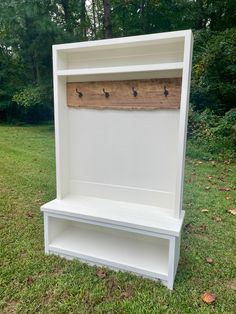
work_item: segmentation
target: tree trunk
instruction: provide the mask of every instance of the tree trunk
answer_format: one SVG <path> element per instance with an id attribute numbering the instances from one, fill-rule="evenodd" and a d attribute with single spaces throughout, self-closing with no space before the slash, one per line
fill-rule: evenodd
<path id="1" fill-rule="evenodd" d="M 111 9 L 110 0 L 103 0 L 104 16 L 104 24 L 105 34 L 105 38 L 112 38 L 112 32 L 111 15 Z"/>
<path id="2" fill-rule="evenodd" d="M 145 32 L 146 27 L 146 23 L 145 8 L 145 4 L 146 0 L 142 0 L 141 3 L 141 27 L 143 32 Z"/>
<path id="3" fill-rule="evenodd" d="M 66 30 L 69 32 L 71 32 L 70 16 L 69 9 L 69 0 L 61 0 L 62 7 L 64 12 L 64 17 L 66 26 Z"/>
<path id="4" fill-rule="evenodd" d="M 206 24 L 206 22 L 204 17 L 205 17 L 206 8 L 204 8 L 204 1 L 202 0 L 198 0 L 196 3 L 196 9 L 195 9 L 198 14 L 197 13 L 196 23 L 195 21 L 196 25 L 196 29 L 200 29 L 205 28 Z"/>
<path id="5" fill-rule="evenodd" d="M 38 61 L 37 53 L 35 50 L 31 55 L 31 62 L 32 74 L 32 78 L 33 84 L 39 84 L 40 77 Z"/>
<path id="6" fill-rule="evenodd" d="M 96 8 L 95 4 L 95 0 L 92 0 L 92 7 L 93 23 L 93 35 L 94 39 L 96 39 L 97 31 L 96 23 L 96 19 L 95 6 Z"/>
<path id="7" fill-rule="evenodd" d="M 87 38 L 86 15 L 86 0 L 81 0 L 80 5 L 80 18 L 81 28 L 82 40 L 86 40 Z"/>

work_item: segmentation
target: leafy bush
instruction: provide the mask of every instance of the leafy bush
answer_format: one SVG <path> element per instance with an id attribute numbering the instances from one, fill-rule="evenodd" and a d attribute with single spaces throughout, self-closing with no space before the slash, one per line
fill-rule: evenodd
<path id="1" fill-rule="evenodd" d="M 16 92 L 13 97 L 13 102 L 15 102 L 23 115 L 23 121 L 34 123 L 47 120 L 52 120 L 52 115 L 53 111 L 52 106 L 52 96 L 51 98 L 52 92 L 49 87 L 41 86 L 30 86 Z"/>
<path id="2" fill-rule="evenodd" d="M 41 98 L 40 89 L 37 85 L 36 87 L 29 87 L 19 91 L 13 96 L 13 101 L 14 101 L 20 106 L 24 106 L 25 108 L 36 105 L 41 104 Z"/>
<path id="3" fill-rule="evenodd" d="M 190 142 L 190 147 L 193 143 L 195 147 L 196 146 L 200 146 L 206 153 L 214 155 L 218 154 L 220 158 L 235 158 L 236 154 L 236 108 L 229 111 L 223 116 L 218 116 L 214 113 L 208 109 L 207 109 L 201 113 L 194 111 L 191 107 L 189 117 L 188 134 Z"/>

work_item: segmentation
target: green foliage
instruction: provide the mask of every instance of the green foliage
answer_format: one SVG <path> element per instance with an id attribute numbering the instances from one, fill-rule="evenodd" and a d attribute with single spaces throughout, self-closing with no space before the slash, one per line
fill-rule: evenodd
<path id="1" fill-rule="evenodd" d="M 0 101 L 0 117 L 10 122 L 19 121 L 34 122 L 51 119 L 52 106 L 51 75 L 51 47 L 58 31 L 54 26 L 48 13 L 49 6 L 49 2 L 41 1 L 23 1 L 3 0 L 0 4 L 0 51 L 4 57 L 0 62 Z M 27 86 L 39 86 L 38 91 L 51 90 L 48 94 L 37 96 L 37 87 L 34 91 Z M 17 106 L 15 100 L 20 100 L 20 91 L 24 91 L 21 95 L 21 99 L 23 106 Z M 43 97 L 46 101 L 45 103 L 39 102 Z M 33 99 L 32 105 L 28 102 Z"/>
<path id="2" fill-rule="evenodd" d="M 196 110 L 203 110 L 207 107 L 213 110 L 218 114 L 222 114 L 227 111 L 235 107 L 235 102 L 236 86 L 235 82 L 236 74 L 236 28 L 231 29 L 223 32 L 214 33 L 202 31 L 195 33 L 195 40 L 193 66 L 192 77 L 193 75 L 192 86 L 191 100 Z"/>
<path id="3" fill-rule="evenodd" d="M 18 110 L 25 113 L 23 117 L 22 115 L 23 120 L 27 122 L 35 123 L 41 121 L 48 120 L 52 120 L 53 115 L 50 96 L 51 96 L 51 89 L 46 86 L 46 87 L 42 85 L 38 86 L 30 86 L 21 90 L 17 91 L 13 96 L 12 100 L 17 104 Z"/>
<path id="4" fill-rule="evenodd" d="M 153 33 L 165 31 L 169 31 L 177 29 L 180 29 L 184 26 L 180 24 L 181 11 L 181 7 L 178 3 L 178 1 L 164 0 L 157 1 L 153 0 L 150 1 L 146 0 L 141 0 L 137 1 L 133 0 L 127 1 L 123 1 L 113 0 L 112 2 L 113 8 L 112 17 L 114 33 L 114 37 L 124 36 Z"/>
<path id="5" fill-rule="evenodd" d="M 27 108 L 27 107 L 34 106 L 41 103 L 41 92 L 39 87 L 29 87 L 31 88 L 26 88 L 16 93 L 13 97 L 13 101 L 14 101 L 19 105 L 21 105 Z"/>
<path id="6" fill-rule="evenodd" d="M 235 27 L 236 15 L 236 4 L 235 0 L 197 0 L 193 1 L 185 0 L 174 1 L 181 7 L 182 19 L 186 26 L 196 30 L 206 29 L 212 31 L 223 31 L 229 28 Z"/>
<path id="7" fill-rule="evenodd" d="M 208 158 L 211 154 L 211 157 L 217 154 L 219 158 L 223 159 L 226 158 L 235 158 L 236 154 L 236 108 L 229 111 L 223 116 L 218 116 L 214 113 L 208 109 L 200 113 L 190 109 L 188 131 L 190 142 L 190 146 L 192 141 L 193 142 L 201 147 L 201 151 L 205 151 Z M 194 154 L 197 152 L 195 150 Z"/>
<path id="8" fill-rule="evenodd" d="M 30 120 L 45 119 L 51 119 L 52 105 L 52 57 L 51 48 L 53 44 L 104 38 L 107 33 L 105 23 L 104 0 L 18 0 L 0 0 L 0 120 L 15 121 L 28 121 L 29 111 L 34 112 L 36 107 L 42 107 L 39 115 L 36 111 L 36 117 Z M 110 5 L 109 16 L 112 26 L 113 37 L 143 34 L 192 28 L 194 32 L 195 39 L 193 59 L 193 67 L 191 101 L 194 106 L 195 110 L 202 111 L 209 108 L 217 114 L 221 115 L 235 107 L 236 37 L 236 1 L 232 0 L 217 1 L 209 0 L 190 1 L 186 0 L 109 0 Z M 45 115 L 41 114 L 46 107 Z"/>
<path id="9" fill-rule="evenodd" d="M 51 97 L 51 88 L 47 86 L 40 85 L 36 85 L 34 86 L 30 86 L 26 88 L 20 90 L 16 92 L 13 96 L 13 101 L 17 103 L 20 106 L 22 106 L 26 108 L 33 106 L 46 104 L 49 99 L 49 103 L 53 100 L 49 98 L 48 93 Z"/>

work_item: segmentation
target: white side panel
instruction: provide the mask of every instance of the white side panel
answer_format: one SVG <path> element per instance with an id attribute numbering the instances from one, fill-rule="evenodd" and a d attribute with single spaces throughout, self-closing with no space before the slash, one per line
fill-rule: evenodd
<path id="1" fill-rule="evenodd" d="M 62 219 L 56 219 L 50 216 L 47 217 L 48 221 L 48 228 L 49 226 L 48 233 L 48 245 L 53 241 L 59 237 L 64 231 L 66 229 L 70 226 L 70 221 Z"/>
<path id="2" fill-rule="evenodd" d="M 187 31 L 185 39 L 184 58 L 183 76 L 182 80 L 181 103 L 180 112 L 179 131 L 178 129 L 179 138 L 177 158 L 177 174 L 176 178 L 175 207 L 176 211 L 175 214 L 177 218 L 179 217 L 182 209 L 183 187 L 184 178 L 185 156 L 186 149 L 187 127 L 188 118 L 189 100 L 190 90 L 191 76 L 192 54 L 193 39 L 191 31 Z"/>
<path id="3" fill-rule="evenodd" d="M 176 274 L 177 270 L 179 261 L 180 253 L 180 244 L 181 236 L 177 237 L 176 236 L 176 241 L 175 254 L 175 258 L 174 273 L 174 277 Z"/>
<path id="4" fill-rule="evenodd" d="M 56 74 L 57 66 L 66 64 L 65 58 L 58 58 L 57 52 L 54 47 L 53 52 L 53 76 L 54 98 L 54 112 L 55 134 L 56 162 L 56 176 L 57 198 L 61 199 L 67 194 L 68 190 L 69 179 L 68 174 L 68 140 L 67 142 L 68 134 L 68 112 L 66 104 L 66 77 L 58 77 Z"/>
<path id="5" fill-rule="evenodd" d="M 68 154 L 69 150 L 68 143 L 68 112 L 66 104 L 66 95 L 65 78 L 56 78 L 55 88 L 58 88 L 58 93 L 55 98 L 55 125 L 56 147 L 56 161 L 57 183 L 57 198 L 61 199 L 68 194 L 69 182 L 69 171 L 68 173 L 69 165 L 69 159 Z"/>
<path id="6" fill-rule="evenodd" d="M 48 254 L 49 253 L 48 246 L 49 241 L 48 238 L 48 233 L 49 229 L 48 224 L 48 216 L 45 212 L 43 217 L 44 219 L 44 248 L 45 254 Z"/>
<path id="7" fill-rule="evenodd" d="M 169 252 L 168 257 L 169 255 L 168 272 L 168 288 L 172 290 L 173 288 L 174 281 L 175 275 L 175 259 L 176 241 L 176 237 L 172 237 L 170 240 L 169 245 Z"/>

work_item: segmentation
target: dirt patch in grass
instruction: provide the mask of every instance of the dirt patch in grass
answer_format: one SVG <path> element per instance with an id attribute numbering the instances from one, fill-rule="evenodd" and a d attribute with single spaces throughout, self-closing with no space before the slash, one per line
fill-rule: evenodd
<path id="1" fill-rule="evenodd" d="M 16 312 L 17 302 L 13 300 L 12 301 L 11 300 L 3 310 L 3 314 L 15 314 Z"/>
<path id="2" fill-rule="evenodd" d="M 234 291 L 236 291 L 236 277 L 226 283 L 226 287 Z"/>
<path id="3" fill-rule="evenodd" d="M 205 234 L 195 234 L 195 236 L 194 234 L 195 238 L 199 239 L 204 240 L 210 241 L 209 235 Z"/>

